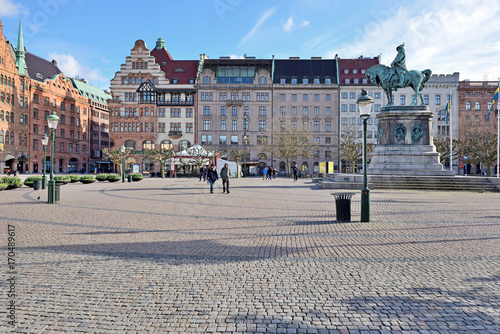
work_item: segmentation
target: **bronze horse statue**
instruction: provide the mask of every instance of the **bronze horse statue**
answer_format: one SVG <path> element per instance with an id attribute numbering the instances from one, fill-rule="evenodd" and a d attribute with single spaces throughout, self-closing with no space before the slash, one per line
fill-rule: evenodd
<path id="1" fill-rule="evenodd" d="M 424 84 L 428 81 L 432 74 L 432 70 L 428 69 L 421 71 L 413 70 L 405 72 L 401 80 L 397 80 L 397 82 L 391 85 L 391 68 L 385 65 L 378 64 L 370 67 L 366 72 L 366 77 L 372 82 L 382 87 L 389 101 L 386 107 L 391 107 L 393 103 L 392 88 L 396 91 L 399 88 L 411 87 L 415 92 L 415 96 L 410 105 L 414 106 L 417 102 L 417 98 L 420 97 L 421 101 L 421 105 L 424 105 L 424 101 L 421 92 L 424 88 Z"/>

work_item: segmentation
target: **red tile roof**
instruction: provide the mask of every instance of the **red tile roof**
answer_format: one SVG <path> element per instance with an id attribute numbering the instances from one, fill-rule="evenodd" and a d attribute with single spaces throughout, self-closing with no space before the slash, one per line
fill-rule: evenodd
<path id="1" fill-rule="evenodd" d="M 177 84 L 189 84 L 191 79 L 195 79 L 197 74 L 198 68 L 198 60 L 174 60 L 167 50 L 164 48 L 159 49 L 155 47 L 154 49 L 150 51 L 150 54 L 155 57 L 156 62 L 160 65 L 161 70 L 165 73 L 165 77 L 169 79 L 171 84 L 174 84 L 174 79 L 178 79 Z"/>

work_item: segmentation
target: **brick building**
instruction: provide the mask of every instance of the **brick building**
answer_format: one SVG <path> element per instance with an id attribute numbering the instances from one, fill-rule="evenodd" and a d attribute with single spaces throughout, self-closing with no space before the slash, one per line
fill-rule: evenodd
<path id="1" fill-rule="evenodd" d="M 29 146 L 29 95 L 30 79 L 26 75 L 26 65 L 24 61 L 25 54 L 24 53 L 22 38 L 19 40 L 20 50 L 16 55 L 16 50 L 13 45 L 7 41 L 3 33 L 3 27 L 0 20 L 0 173 L 15 172 L 13 171 L 26 172 L 29 168 L 29 159 L 30 155 Z M 22 37 L 21 30 L 19 35 Z"/>

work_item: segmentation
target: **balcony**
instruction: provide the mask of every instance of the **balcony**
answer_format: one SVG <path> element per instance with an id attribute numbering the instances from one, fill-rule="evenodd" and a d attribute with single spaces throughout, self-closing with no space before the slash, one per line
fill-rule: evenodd
<path id="1" fill-rule="evenodd" d="M 182 137 L 183 134 L 182 131 L 169 131 L 168 134 L 168 136 L 174 138 L 174 139 L 178 139 L 178 138 Z"/>

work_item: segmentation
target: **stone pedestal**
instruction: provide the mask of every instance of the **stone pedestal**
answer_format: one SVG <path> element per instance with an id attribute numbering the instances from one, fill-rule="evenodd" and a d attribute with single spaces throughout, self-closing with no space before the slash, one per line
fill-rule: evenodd
<path id="1" fill-rule="evenodd" d="M 454 175 L 454 171 L 443 170 L 443 166 L 439 162 L 439 154 L 436 150 L 433 144 L 432 127 L 432 119 L 434 115 L 427 106 L 395 106 L 397 107 L 382 108 L 382 112 L 376 116 L 379 121 L 377 137 L 377 145 L 372 155 L 371 161 L 366 172 L 370 175 L 405 175 L 426 176 L 424 175 L 443 176 Z"/>

